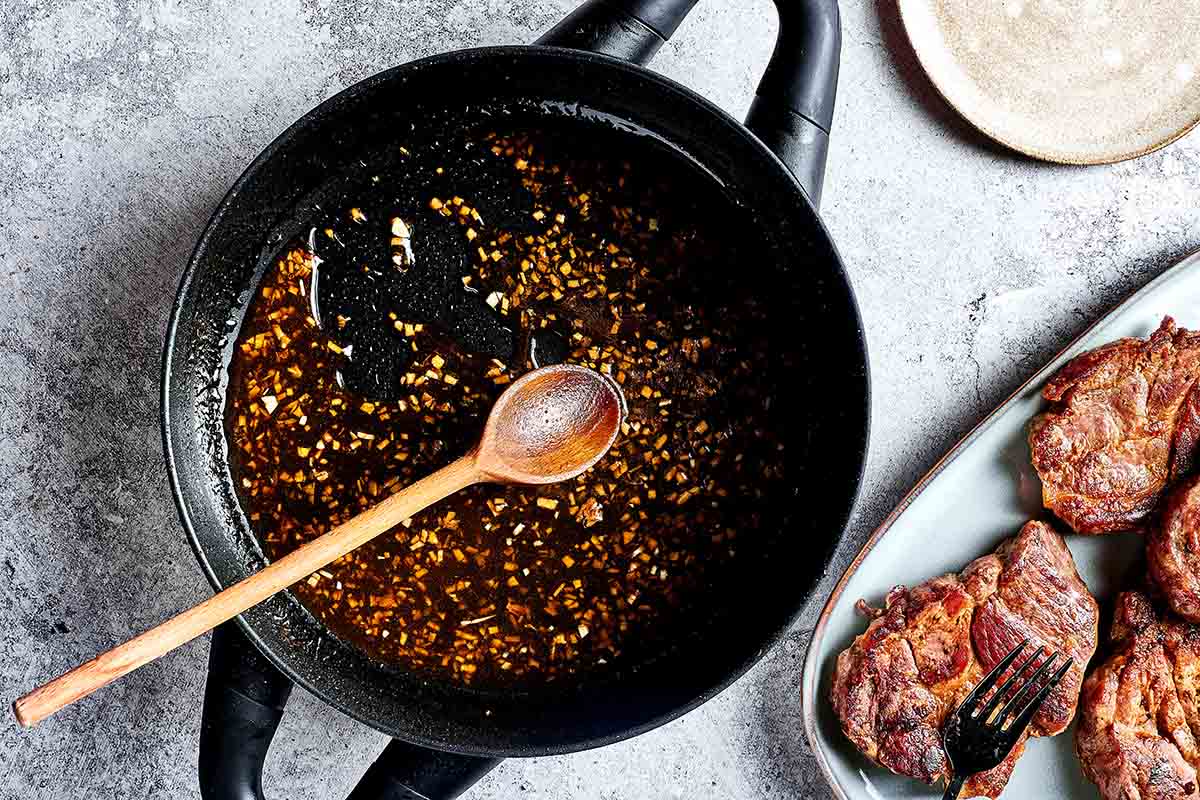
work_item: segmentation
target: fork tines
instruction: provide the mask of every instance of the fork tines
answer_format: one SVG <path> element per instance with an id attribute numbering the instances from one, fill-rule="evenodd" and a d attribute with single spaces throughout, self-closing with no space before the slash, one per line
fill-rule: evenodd
<path id="1" fill-rule="evenodd" d="M 1030 640 L 1025 640 L 996 665 L 962 704 L 959 713 L 967 712 L 976 723 L 1006 730 L 1014 730 L 1018 736 L 1028 724 L 1054 687 L 1061 681 L 1073 664 L 1073 660 L 1068 657 L 1046 681 L 1042 680 L 1062 656 L 1053 650 L 1047 657 L 1042 646 L 1035 647 L 1032 652 L 995 691 L 991 691 L 997 682 L 1028 647 Z M 1033 673 L 1019 683 L 1026 672 L 1038 662 L 1039 658 L 1043 659 Z M 982 708 L 977 707 L 985 698 L 989 698 Z M 1007 697 L 1007 702 L 999 706 Z"/>
<path id="2" fill-rule="evenodd" d="M 948 719 L 943 734 L 943 745 L 954 773 L 943 799 L 957 798 L 968 776 L 994 768 L 1002 762 L 1021 738 L 1029 724 L 1048 696 L 1072 667 L 1074 661 L 1069 657 L 1060 665 L 1061 655 L 1038 646 L 1012 672 L 1002 684 L 997 685 L 1029 647 L 1027 639 L 1007 655 L 989 672 Z"/>

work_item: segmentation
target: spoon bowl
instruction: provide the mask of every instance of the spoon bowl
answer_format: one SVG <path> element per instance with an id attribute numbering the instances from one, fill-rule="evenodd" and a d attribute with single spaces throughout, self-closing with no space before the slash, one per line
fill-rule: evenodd
<path id="1" fill-rule="evenodd" d="M 575 477 L 593 466 L 613 446 L 625 415 L 625 401 L 618 384 L 606 375 L 576 365 L 562 364 L 530 372 L 511 385 L 493 406 L 476 452 L 476 467 L 490 480 L 507 483 L 549 484 Z"/>

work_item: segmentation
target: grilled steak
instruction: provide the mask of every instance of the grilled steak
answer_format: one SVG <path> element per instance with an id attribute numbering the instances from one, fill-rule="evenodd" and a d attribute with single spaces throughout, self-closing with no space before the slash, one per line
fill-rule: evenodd
<path id="1" fill-rule="evenodd" d="M 1034 736 L 1056 735 L 1065 729 L 1072 719 L 1085 667 L 1097 647 L 1097 604 L 1078 575 L 1070 553 L 1060 536 L 1045 523 L 1031 522 L 991 554 L 973 561 L 961 574 L 941 576 L 911 589 L 897 587 L 888 594 L 884 609 L 873 610 L 860 600 L 860 610 L 873 617 L 866 631 L 838 657 L 831 700 L 846 735 L 870 759 L 895 772 L 932 783 L 948 779 L 950 770 L 941 742 L 943 722 L 987 672 L 1025 638 L 1073 657 L 1075 664 L 1036 715 L 1028 731 Z M 998 768 L 970 778 L 961 796 L 995 798 L 1001 793 L 1024 746 L 1023 741 Z"/>
<path id="2" fill-rule="evenodd" d="M 1187 471 L 1200 439 L 1200 391 L 1193 391 L 1200 374 L 1200 333 L 1179 329 L 1169 316 L 1149 339 L 1124 338 L 1083 354 L 1070 361 L 1047 383 L 1042 396 L 1052 403 L 1050 410 L 1034 419 L 1029 436 L 1033 465 L 1042 479 L 1044 504 L 1077 533 L 1094 534 L 1140 529 L 1169 482 Z"/>
<path id="3" fill-rule="evenodd" d="M 1166 616 L 1158 616 L 1145 595 L 1129 591 L 1118 596 L 1111 637 L 1116 648 L 1113 654 L 1089 675 L 1083 686 L 1076 746 L 1085 775 L 1097 784 L 1105 800 L 1177 800 L 1200 797 L 1196 769 L 1200 759 L 1196 736 L 1200 729 L 1200 627 Z"/>
<path id="4" fill-rule="evenodd" d="M 1191 622 L 1200 622 L 1200 475 L 1186 480 L 1170 493 L 1160 523 L 1152 527 L 1147 540 L 1147 558 L 1151 574 L 1171 609 L 1179 616 Z"/>

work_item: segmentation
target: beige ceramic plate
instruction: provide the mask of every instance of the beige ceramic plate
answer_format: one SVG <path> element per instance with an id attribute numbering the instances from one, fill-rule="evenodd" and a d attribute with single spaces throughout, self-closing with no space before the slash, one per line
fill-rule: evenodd
<path id="1" fill-rule="evenodd" d="M 898 0 L 902 19 L 916 54 L 939 92 L 974 126 L 1006 146 L 1043 160 L 1077 164 L 1109 163 L 1137 157 L 1170 143 L 1200 122 L 1200 2 L 1196 0 Z"/>

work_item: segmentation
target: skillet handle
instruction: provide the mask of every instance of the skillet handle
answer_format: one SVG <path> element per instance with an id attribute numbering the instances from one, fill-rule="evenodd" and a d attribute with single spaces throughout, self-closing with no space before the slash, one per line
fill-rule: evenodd
<path id="1" fill-rule="evenodd" d="M 618 58 L 640 65 L 646 65 L 670 37 L 699 0 L 588 0 L 538 39 L 537 44 L 563 47 L 594 52 Z"/>
<path id="2" fill-rule="evenodd" d="M 500 763 L 501 759 L 474 757 L 427 749 L 393 739 L 364 775 L 347 800 L 453 800 L 461 795 Z"/>
<path id="3" fill-rule="evenodd" d="M 199 769 L 200 794 L 204 800 L 264 800 L 262 777 L 264 762 L 294 685 L 250 642 L 234 620 L 221 625 L 213 632 L 200 738 Z M 459 755 L 422 748 L 393 739 L 350 794 L 350 800 L 454 800 L 498 764 L 500 760 Z"/>
<path id="4" fill-rule="evenodd" d="M 746 125 L 787 167 L 802 185 L 815 208 L 819 208 L 837 87 L 841 45 L 841 25 L 837 0 L 775 0 L 779 16 L 779 32 L 775 48 L 746 119 Z"/>
<path id="5" fill-rule="evenodd" d="M 212 634 L 209 668 L 204 700 L 199 752 L 199 785 L 203 800 L 263 800 L 262 785 L 263 764 L 272 739 L 276 732 L 293 685 L 258 650 L 245 636 L 234 619 L 216 628 Z"/>

